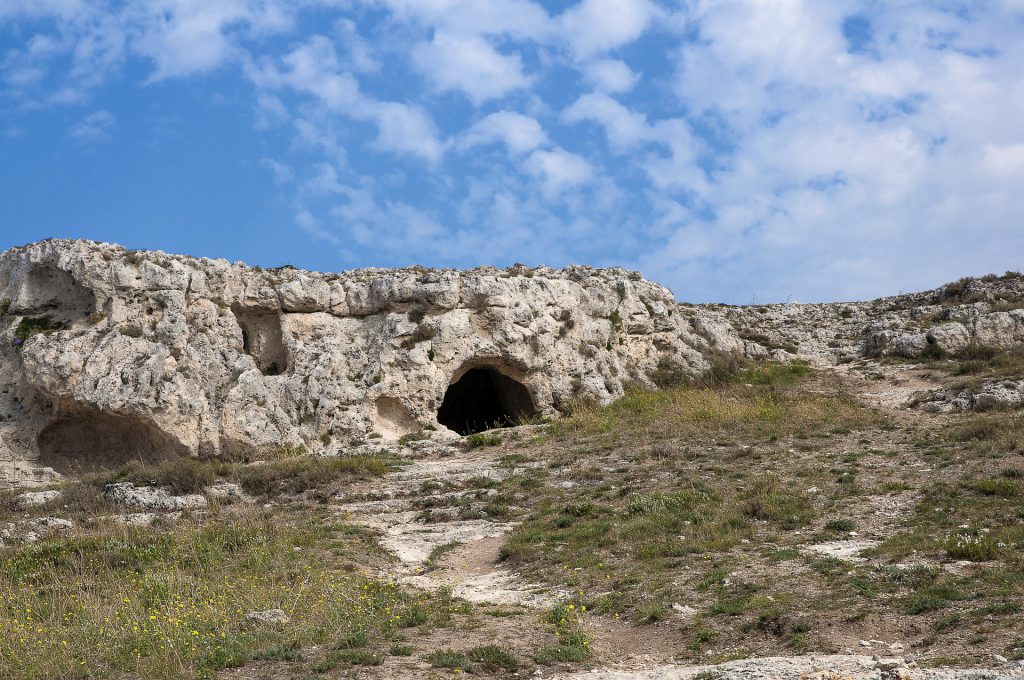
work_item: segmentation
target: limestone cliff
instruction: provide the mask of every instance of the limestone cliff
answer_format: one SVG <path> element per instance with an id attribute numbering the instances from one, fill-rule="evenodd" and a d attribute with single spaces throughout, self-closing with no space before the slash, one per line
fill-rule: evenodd
<path id="1" fill-rule="evenodd" d="M 48 240 L 0 254 L 0 480 L 29 482 L 59 471 L 176 455 L 247 455 L 271 448 L 301 445 L 316 453 L 372 437 L 396 438 L 426 428 L 472 431 L 491 424 L 553 413 L 576 399 L 611 400 L 630 383 L 647 384 L 659 366 L 695 373 L 707 368 L 701 352 L 709 343 L 695 332 L 668 290 L 626 270 L 580 267 L 497 270 L 366 269 L 337 274 L 307 272 L 288 267 L 268 271 L 227 261 L 127 250 L 119 246 L 84 241 Z"/>
<path id="2" fill-rule="evenodd" d="M 128 249 L 89 241 L 49 240 L 0 253 L 0 483 L 44 482 L 58 472 L 183 455 L 247 457 L 285 446 L 328 454 L 374 438 L 394 439 L 423 430 L 443 438 L 558 412 L 578 400 L 608 402 L 632 385 L 647 386 L 707 371 L 711 354 L 736 353 L 755 358 L 802 359 L 827 365 L 886 355 L 908 358 L 954 354 L 973 346 L 1004 349 L 1024 343 L 1024 278 L 1017 274 L 960 281 L 935 291 L 854 303 L 764 305 L 743 307 L 679 304 L 669 290 L 625 269 L 514 267 L 504 270 L 365 269 L 336 274 L 307 272 L 289 267 L 264 270 L 239 263 Z"/>

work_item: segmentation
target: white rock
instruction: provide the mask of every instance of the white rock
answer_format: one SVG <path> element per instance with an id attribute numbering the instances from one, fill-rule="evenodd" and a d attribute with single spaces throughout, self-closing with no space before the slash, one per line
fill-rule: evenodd
<path id="1" fill-rule="evenodd" d="M 201 509 L 207 507 L 207 500 L 203 495 L 193 494 L 177 496 L 171 494 L 165 489 L 153 487 L 138 487 L 129 482 L 120 482 L 107 485 L 104 489 L 103 494 L 105 498 L 115 503 L 129 507 L 135 507 L 151 510 L 164 510 L 173 511 Z"/>
<path id="2" fill-rule="evenodd" d="M 204 493 L 210 498 L 223 501 L 239 500 L 245 502 L 253 502 L 253 498 L 245 493 L 239 484 L 228 482 L 221 482 L 204 488 Z"/>
<path id="3" fill-rule="evenodd" d="M 42 505 L 60 498 L 62 494 L 59 490 L 49 490 L 37 492 L 28 492 L 21 494 L 17 497 L 23 506 L 29 507 Z"/>
<path id="4" fill-rule="evenodd" d="M 262 611 L 255 611 L 247 613 L 244 618 L 245 622 L 252 624 L 259 624 L 282 625 L 289 623 L 290 619 L 282 609 L 270 609 Z"/>
<path id="5" fill-rule="evenodd" d="M 682 605 L 678 603 L 673 603 L 672 608 L 675 612 L 681 616 L 686 617 L 691 617 L 697 615 L 697 610 L 689 605 Z"/>

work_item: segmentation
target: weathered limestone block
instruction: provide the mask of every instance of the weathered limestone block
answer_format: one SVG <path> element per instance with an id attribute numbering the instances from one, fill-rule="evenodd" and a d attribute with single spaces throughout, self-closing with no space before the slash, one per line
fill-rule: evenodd
<path id="1" fill-rule="evenodd" d="M 938 325 L 929 330 L 926 334 L 926 341 L 935 345 L 941 350 L 948 353 L 957 353 L 970 345 L 972 340 L 971 335 L 967 328 L 961 323 L 953 322 Z"/>

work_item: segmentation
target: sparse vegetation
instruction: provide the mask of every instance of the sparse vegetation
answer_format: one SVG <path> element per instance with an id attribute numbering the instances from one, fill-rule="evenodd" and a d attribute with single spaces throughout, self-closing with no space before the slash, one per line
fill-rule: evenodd
<path id="1" fill-rule="evenodd" d="M 46 333 L 59 328 L 59 325 L 45 317 L 24 317 L 19 322 L 14 331 L 15 338 L 20 342 L 24 342 L 34 335 L 41 333 Z"/>
<path id="2" fill-rule="evenodd" d="M 188 678 L 211 677 L 217 669 L 238 666 L 255 659 L 294 661 L 302 659 L 302 646 L 367 629 L 384 636 L 394 626 L 388 613 L 407 600 L 393 585 L 334 570 L 316 546 L 334 540 L 325 526 L 293 525 L 257 512 L 202 526 L 186 522 L 172 531 L 105 526 L 83 536 L 49 540 L 38 545 L 0 551 L 0 666 L 17 678 L 107 677 Z M 287 628 L 247 623 L 245 612 L 282 608 L 291 619 Z"/>
<path id="3" fill-rule="evenodd" d="M 1024 422 L 1016 411 L 936 417 L 876 411 L 855 399 L 845 381 L 798 363 L 751 363 L 723 353 L 711 375 L 699 381 L 666 365 L 660 391 L 631 390 L 611 405 L 581 404 L 543 429 L 478 433 L 464 438 L 466 460 L 493 459 L 492 473 L 417 481 L 407 506 L 432 530 L 451 520 L 516 522 L 501 551 L 503 568 L 566 598 L 541 616 L 527 608 L 469 605 L 444 588 L 430 594 L 404 591 L 359 574 L 366 564 L 387 564 L 369 530 L 333 525 L 339 489 L 354 499 L 376 501 L 381 475 L 405 462 L 376 457 L 319 458 L 291 445 L 256 463 L 183 459 L 101 473 L 63 484 L 61 500 L 28 509 L 11 496 L 0 496 L 3 517 L 80 517 L 86 534 L 0 551 L 0 583 L 22 597 L 0 619 L 38 646 L 18 614 L 22 605 L 47 614 L 46 628 L 82 652 L 66 663 L 43 646 L 25 658 L 37 677 L 66 674 L 84 658 L 91 674 L 208 677 L 220 668 L 258 661 L 287 669 L 289 676 L 357 673 L 364 667 L 411 663 L 459 673 L 503 677 L 537 664 L 571 667 L 608 653 L 590 634 L 592 617 L 628 636 L 636 625 L 694 663 L 740 655 L 802 654 L 838 645 L 835 631 L 869 640 L 882 619 L 929 664 L 939 650 L 968 664 L 1014 650 L 1011 632 L 1024 625 Z M 211 506 L 222 515 L 204 527 L 200 517 L 150 530 L 130 530 L 84 519 L 115 512 L 98 497 L 103 484 L 121 479 L 194 494 L 218 479 L 239 481 L 246 492 L 277 504 L 274 518 L 239 506 Z M 176 658 L 150 641 L 140 648 L 132 623 L 149 632 L 176 597 L 193 609 L 186 639 L 170 636 L 174 644 L 195 644 Z M 460 543 L 435 543 L 416 577 L 427 579 L 457 575 L 464 557 L 444 560 Z M 294 622 L 287 627 L 244 624 L 244 612 L 280 607 Z M 1011 367 L 998 353 L 972 347 L 969 352 L 920 370 L 967 361 Z M 828 551 L 854 545 L 870 540 L 856 562 Z M 485 621 L 515 637 L 472 634 Z M 97 637 L 97 622 L 115 616 L 111 637 Z M 433 634 L 447 627 L 466 635 L 439 643 Z M 72 608 L 71 592 L 84 599 L 88 615 Z M 366 606 L 347 618 L 352 599 Z M 130 619 L 122 605 L 146 613 Z M 13 655 L 14 635 L 0 646 Z M 84 621 L 84 632 L 67 632 Z"/>
<path id="4" fill-rule="evenodd" d="M 465 437 L 464 442 L 469 449 L 481 447 L 497 446 L 502 443 L 502 438 L 500 434 L 495 432 L 482 432 L 471 434 Z"/>
<path id="5" fill-rule="evenodd" d="M 353 456 L 333 458 L 323 458 L 306 456 L 288 458 L 239 468 L 238 477 L 242 487 L 246 492 L 257 495 L 268 495 L 273 493 L 296 494 L 311 489 L 317 488 L 339 479 L 363 478 L 383 475 L 390 469 L 389 464 L 384 459 L 368 456 Z"/>

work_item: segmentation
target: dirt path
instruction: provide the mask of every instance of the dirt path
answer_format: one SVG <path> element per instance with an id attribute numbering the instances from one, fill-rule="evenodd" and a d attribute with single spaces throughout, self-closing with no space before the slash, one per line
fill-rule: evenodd
<path id="1" fill-rule="evenodd" d="M 514 573 L 500 566 L 500 551 L 506 537 L 516 523 L 487 517 L 483 509 L 493 492 L 488 483 L 500 481 L 512 474 L 511 469 L 499 467 L 492 453 L 465 452 L 449 446 L 444 460 L 416 460 L 379 480 L 374 491 L 375 499 L 338 504 L 334 509 L 349 521 L 380 531 L 382 545 L 398 559 L 397 567 L 387 575 L 398 582 L 426 590 L 449 587 L 455 596 L 476 603 L 535 606 L 547 606 L 557 598 L 541 588 L 524 582 Z"/>

